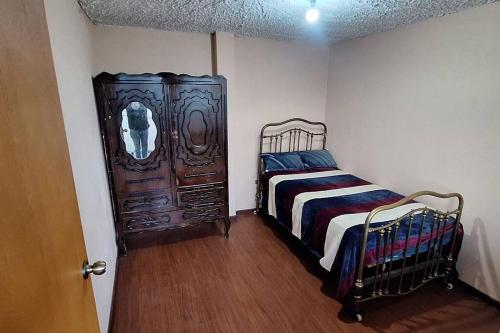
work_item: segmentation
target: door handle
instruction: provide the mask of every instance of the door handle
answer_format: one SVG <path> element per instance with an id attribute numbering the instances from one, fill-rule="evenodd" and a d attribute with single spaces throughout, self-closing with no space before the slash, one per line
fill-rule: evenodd
<path id="1" fill-rule="evenodd" d="M 91 265 L 89 263 L 87 260 L 85 260 L 82 267 L 82 274 L 84 279 L 88 278 L 90 274 L 99 275 L 103 275 L 106 271 L 106 262 L 104 261 L 97 261 Z"/>

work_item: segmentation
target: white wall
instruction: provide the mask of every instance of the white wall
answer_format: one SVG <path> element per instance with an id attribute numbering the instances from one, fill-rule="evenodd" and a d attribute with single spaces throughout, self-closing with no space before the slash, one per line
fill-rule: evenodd
<path id="1" fill-rule="evenodd" d="M 85 242 L 89 261 L 105 260 L 107 264 L 107 273 L 101 276 L 92 276 L 93 289 L 101 331 L 107 332 L 114 283 L 116 255 L 115 235 L 106 175 L 104 157 L 100 140 L 100 136 L 91 77 L 93 69 L 92 42 L 92 33 L 93 27 L 82 13 L 76 1 L 44 0 L 51 44 L 70 155 Z"/>
<path id="2" fill-rule="evenodd" d="M 105 259 L 108 264 L 108 272 L 104 276 L 93 278 L 93 283 L 101 330 L 107 330 L 116 256 L 111 209 L 92 86 L 90 77 L 103 71 L 135 73 L 167 71 L 195 75 L 211 74 L 212 67 L 210 35 L 206 34 L 171 32 L 138 28 L 101 26 L 92 26 L 82 14 L 76 2 L 71 1 L 62 3 L 56 0 L 45 0 L 50 35 L 56 71 L 85 238 L 90 261 Z M 329 47 L 303 43 L 280 42 L 260 39 L 236 38 L 232 34 L 218 33 L 218 61 L 219 73 L 228 77 L 229 162 L 230 172 L 230 210 L 233 215 L 236 210 L 253 208 L 257 167 L 258 135 L 262 124 L 294 117 L 302 117 L 314 120 L 324 120 Z"/>
<path id="3" fill-rule="evenodd" d="M 329 146 L 341 167 L 379 184 L 406 194 L 427 188 L 443 192 L 457 191 L 463 194 L 465 201 L 463 220 L 465 236 L 458 266 L 462 279 L 494 298 L 500 300 L 500 223 L 498 199 L 500 191 L 500 2 L 470 10 L 332 46 L 329 70 L 327 121 L 329 128 Z"/>
<path id="4" fill-rule="evenodd" d="M 166 72 L 171 72 L 179 74 L 203 75 L 212 73 L 211 50 L 210 34 L 175 32 L 170 32 L 158 30 L 132 27 L 96 26 L 93 34 L 95 58 L 94 75 L 106 71 L 112 73 L 124 72 L 130 74 Z"/>
<path id="5" fill-rule="evenodd" d="M 238 119 L 237 112 L 233 112 L 237 109 L 236 96 L 237 82 L 236 80 L 235 37 L 233 33 L 220 32 L 216 32 L 216 41 L 214 46 L 216 54 L 216 63 L 215 74 L 224 76 L 227 80 L 227 97 L 228 149 L 228 167 L 229 201 L 229 213 L 232 217 L 236 212 L 236 205 L 238 194 L 242 191 L 237 187 L 237 183 L 240 173 L 237 171 L 242 162 L 235 158 L 237 150 L 237 147 L 232 139 L 238 132 L 234 125 L 238 123 Z"/>
<path id="6" fill-rule="evenodd" d="M 260 129 L 266 123 L 285 120 L 296 116 L 317 121 L 324 121 L 327 91 L 328 46 L 297 42 L 287 42 L 250 38 L 234 38 L 234 80 L 227 85 L 235 85 L 228 98 L 234 98 L 232 109 L 228 109 L 229 129 L 229 141 L 230 205 L 231 211 L 254 208 L 257 172 L 257 158 Z"/>

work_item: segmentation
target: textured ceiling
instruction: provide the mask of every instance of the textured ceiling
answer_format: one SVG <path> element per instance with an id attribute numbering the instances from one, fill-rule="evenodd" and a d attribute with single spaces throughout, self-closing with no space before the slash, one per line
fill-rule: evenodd
<path id="1" fill-rule="evenodd" d="M 232 32 L 240 36 L 261 37 L 282 40 L 319 40 L 332 42 L 364 36 L 374 32 L 386 31 L 398 26 L 412 23 L 432 17 L 445 15 L 470 7 L 492 2 L 496 0 L 338 0 L 316 0 L 317 6 L 321 14 L 319 21 L 314 24 L 310 24 L 304 20 L 304 14 L 309 6 L 309 0 L 78 0 L 81 6 L 92 21 L 97 24 L 128 26 L 136 26 L 174 31 L 207 32 L 219 31 Z"/>

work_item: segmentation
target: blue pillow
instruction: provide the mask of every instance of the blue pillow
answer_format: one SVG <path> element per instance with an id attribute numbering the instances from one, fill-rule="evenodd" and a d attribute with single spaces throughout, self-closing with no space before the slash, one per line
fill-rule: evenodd
<path id="1" fill-rule="evenodd" d="M 287 152 L 285 153 L 267 153 L 261 154 L 264 164 L 264 168 L 265 172 L 276 170 L 304 170 L 305 168 L 304 164 L 301 159 L 299 155 L 295 152 Z"/>
<path id="2" fill-rule="evenodd" d="M 312 150 L 310 151 L 302 151 L 296 152 L 300 157 L 306 168 L 336 168 L 337 164 L 333 158 L 328 150 Z"/>

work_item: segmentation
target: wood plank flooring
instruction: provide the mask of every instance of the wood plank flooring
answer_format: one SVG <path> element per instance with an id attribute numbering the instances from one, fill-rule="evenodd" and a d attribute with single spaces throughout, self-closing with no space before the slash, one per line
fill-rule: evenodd
<path id="1" fill-rule="evenodd" d="M 230 230 L 230 238 L 226 241 L 215 226 L 207 225 L 191 231 L 177 231 L 161 239 L 154 235 L 149 239 L 150 246 L 130 250 L 128 257 L 120 258 L 112 325 L 112 332 L 307 332 L 403 332 L 414 331 L 437 332 L 465 332 L 498 333 L 500 328 L 500 311 L 488 305 L 458 287 L 449 292 L 436 283 L 427 286 L 407 297 L 378 300 L 368 303 L 363 310 L 364 322 L 356 323 L 340 312 L 341 306 L 335 299 L 328 296 L 328 290 L 321 280 L 322 272 L 303 251 L 301 247 L 278 228 L 254 215 L 239 215 Z"/>

